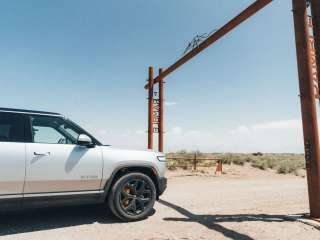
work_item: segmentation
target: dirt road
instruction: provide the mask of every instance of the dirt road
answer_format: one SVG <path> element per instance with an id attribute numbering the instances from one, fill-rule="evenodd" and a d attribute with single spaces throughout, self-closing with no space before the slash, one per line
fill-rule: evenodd
<path id="1" fill-rule="evenodd" d="M 320 230 L 308 224 L 297 221 L 288 215 L 308 213 L 306 180 L 301 177 L 279 175 L 268 171 L 263 171 L 246 167 L 227 167 L 225 174 L 219 176 L 209 175 L 192 176 L 187 172 L 169 172 L 169 186 L 167 192 L 162 196 L 162 200 L 156 204 L 154 215 L 144 221 L 132 223 L 120 223 L 115 218 L 106 216 L 104 209 L 92 206 L 71 208 L 55 209 L 36 211 L 17 214 L 0 215 L 0 239 L 12 239 L 35 240 L 40 239 L 51 240 L 55 239 L 62 240 L 79 239 L 83 240 L 114 239 L 120 240 L 125 239 L 154 239 L 158 240 L 167 239 L 181 240 L 196 239 L 233 239 L 237 240 L 264 239 L 294 239 L 315 240 L 320 239 Z"/>

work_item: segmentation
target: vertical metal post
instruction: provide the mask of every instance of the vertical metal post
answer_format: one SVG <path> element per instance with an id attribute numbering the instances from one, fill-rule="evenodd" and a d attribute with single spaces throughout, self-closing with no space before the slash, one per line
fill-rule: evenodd
<path id="1" fill-rule="evenodd" d="M 320 159 L 319 138 L 316 108 L 315 93 L 315 88 L 312 76 L 312 71 L 309 41 L 309 36 L 308 21 L 306 1 L 304 0 L 292 0 L 296 42 L 297 60 L 298 65 L 299 81 L 301 104 L 302 118 L 304 138 L 305 153 L 307 174 L 310 211 L 310 216 L 316 218 L 320 218 Z"/>
<path id="2" fill-rule="evenodd" d="M 311 0 L 311 9 L 313 26 L 314 40 L 316 56 L 317 68 L 317 75 L 316 77 L 318 81 L 318 86 L 320 86 L 319 82 L 320 80 L 320 1 L 318 0 Z M 320 96 L 320 91 L 319 94 Z"/>
<path id="3" fill-rule="evenodd" d="M 154 128 L 153 123 L 154 125 L 153 106 L 153 98 L 154 90 L 153 92 L 154 82 L 154 74 L 153 67 L 150 66 L 149 68 L 148 75 L 149 73 L 148 80 L 148 84 L 149 82 L 148 89 L 148 149 L 153 149 L 153 138 Z"/>
<path id="4" fill-rule="evenodd" d="M 164 118 L 163 113 L 164 115 L 164 99 L 163 84 L 163 80 L 164 80 L 162 76 L 161 77 L 163 70 L 161 67 L 159 70 L 159 77 L 160 75 L 159 82 L 159 122 L 158 141 L 158 150 L 159 152 L 163 152 L 164 150 L 163 143 L 164 137 L 163 139 L 164 129 L 164 124 L 163 122 Z"/>

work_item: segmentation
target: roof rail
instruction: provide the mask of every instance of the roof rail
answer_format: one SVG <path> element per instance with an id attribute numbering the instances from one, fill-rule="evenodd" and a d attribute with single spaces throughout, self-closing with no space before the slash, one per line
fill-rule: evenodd
<path id="1" fill-rule="evenodd" d="M 22 113 L 35 114 L 44 115 L 48 115 L 61 116 L 63 115 L 58 113 L 52 112 L 43 111 L 31 110 L 22 109 L 8 108 L 1 108 L 0 106 L 0 112 L 7 112 Z"/>

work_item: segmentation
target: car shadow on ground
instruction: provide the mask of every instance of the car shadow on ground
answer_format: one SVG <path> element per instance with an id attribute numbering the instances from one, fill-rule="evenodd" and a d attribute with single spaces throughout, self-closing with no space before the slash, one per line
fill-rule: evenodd
<path id="1" fill-rule="evenodd" d="M 210 229 L 218 232 L 224 235 L 225 237 L 236 240 L 253 240 L 253 238 L 247 235 L 225 227 L 218 223 L 231 222 L 248 222 L 252 221 L 271 222 L 294 222 L 298 220 L 292 216 L 284 215 L 278 215 L 256 214 L 246 214 L 224 215 L 197 215 L 193 213 L 186 209 L 174 204 L 163 200 L 159 200 L 159 203 L 172 209 L 186 217 L 181 218 L 164 218 L 164 221 L 171 221 L 192 222 L 196 222 Z M 304 223 L 308 225 L 308 223 Z"/>
<path id="2" fill-rule="evenodd" d="M 56 208 L 33 210 L 27 210 L 20 212 L 16 212 L 0 213 L 0 236 L 10 235 L 14 234 L 31 232 L 44 230 L 48 230 L 60 228 L 69 227 L 87 224 L 92 224 L 97 222 L 102 224 L 122 223 L 118 220 L 112 214 L 105 206 L 97 205 L 91 205 L 87 206 L 67 207 L 60 208 Z"/>

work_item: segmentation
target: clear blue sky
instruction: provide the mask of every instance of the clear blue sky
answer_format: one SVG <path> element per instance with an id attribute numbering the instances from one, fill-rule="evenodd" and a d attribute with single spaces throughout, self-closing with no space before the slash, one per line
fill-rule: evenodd
<path id="1" fill-rule="evenodd" d="M 209 32 L 221 26 L 254 1 L 252 0 L 232 1 L 210 0 L 162 0 L 108 1 L 96 0 L 86 1 L 82 0 L 54 1 L 32 0 L 28 1 L 2 0 L 0 4 L 0 56 L 1 106 L 47 110 L 61 112 L 90 130 L 104 142 L 120 147 L 145 148 L 146 142 L 147 115 L 146 93 L 143 88 L 147 75 L 147 66 L 167 67 L 182 54 L 188 42 L 197 34 Z M 166 114 L 166 150 L 182 149 L 210 151 L 302 151 L 300 112 L 292 14 L 290 0 L 277 0 L 166 79 Z"/>

